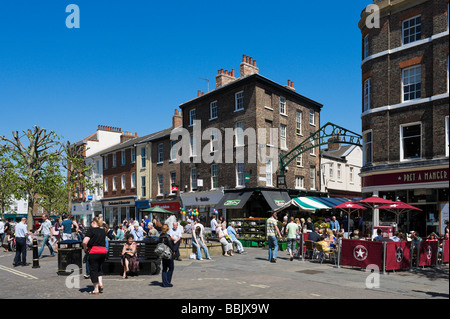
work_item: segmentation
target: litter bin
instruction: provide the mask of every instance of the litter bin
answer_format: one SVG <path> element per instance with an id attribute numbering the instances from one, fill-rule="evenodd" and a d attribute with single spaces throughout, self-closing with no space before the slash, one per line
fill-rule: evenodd
<path id="1" fill-rule="evenodd" d="M 71 240 L 66 240 L 58 243 L 58 275 L 63 275 L 67 276 L 75 273 L 82 274 L 82 250 L 81 241 Z"/>

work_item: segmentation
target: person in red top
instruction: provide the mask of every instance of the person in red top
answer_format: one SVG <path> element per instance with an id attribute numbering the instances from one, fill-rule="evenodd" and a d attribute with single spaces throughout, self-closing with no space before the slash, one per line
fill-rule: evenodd
<path id="1" fill-rule="evenodd" d="M 102 265 L 105 260 L 107 252 L 106 245 L 106 236 L 105 229 L 101 227 L 102 223 L 96 216 L 91 223 L 91 227 L 87 230 L 85 238 L 83 240 L 83 247 L 86 254 L 89 254 L 90 278 L 94 286 L 94 290 L 88 294 L 94 294 L 96 295 L 103 291 L 103 287 L 101 270 Z"/>

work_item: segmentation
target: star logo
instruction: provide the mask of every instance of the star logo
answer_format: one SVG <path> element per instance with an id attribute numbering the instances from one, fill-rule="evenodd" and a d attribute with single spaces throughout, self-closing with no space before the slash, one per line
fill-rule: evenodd
<path id="1" fill-rule="evenodd" d="M 396 251 L 396 259 L 398 263 L 402 262 L 404 254 L 404 252 L 402 248 L 400 247 L 398 247 Z"/>
<path id="2" fill-rule="evenodd" d="M 365 246 L 359 245 L 355 247 L 353 253 L 355 259 L 359 261 L 364 261 L 368 256 L 368 251 Z"/>
<path id="3" fill-rule="evenodd" d="M 429 246 L 426 248 L 427 254 L 427 259 L 428 259 L 430 260 L 432 256 L 432 248 L 433 247 Z"/>

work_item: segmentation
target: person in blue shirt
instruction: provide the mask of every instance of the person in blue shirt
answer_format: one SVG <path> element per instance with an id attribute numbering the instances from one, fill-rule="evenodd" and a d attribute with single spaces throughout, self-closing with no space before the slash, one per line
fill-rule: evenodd
<path id="1" fill-rule="evenodd" d="M 335 233 L 339 232 L 340 230 L 340 226 L 339 221 L 336 220 L 336 216 L 333 216 L 331 221 L 330 222 L 330 229 Z"/>
<path id="2" fill-rule="evenodd" d="M 236 231 L 235 228 L 235 223 L 233 220 L 228 227 L 227 230 L 227 231 L 231 238 L 232 242 L 236 244 L 237 252 L 237 253 L 242 254 L 246 254 L 246 253 L 243 248 L 242 244 L 238 239 L 237 237 L 239 236 Z"/>

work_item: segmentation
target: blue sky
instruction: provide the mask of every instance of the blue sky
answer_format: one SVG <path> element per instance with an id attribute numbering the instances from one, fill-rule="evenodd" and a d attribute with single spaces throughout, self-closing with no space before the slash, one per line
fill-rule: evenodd
<path id="1" fill-rule="evenodd" d="M 170 1 L 129 0 L 125 1 L 62 0 L 28 1 L 2 1 L 0 16 L 0 135 L 11 136 L 11 131 L 28 129 L 36 125 L 55 131 L 66 139 L 75 142 L 93 133 L 99 124 L 120 127 L 126 131 L 137 132 L 142 136 L 171 126 L 171 117 L 180 104 L 195 97 L 197 90 L 207 91 L 207 83 L 200 78 L 210 79 L 210 89 L 214 89 L 217 70 L 234 68 L 238 72 L 243 53 L 256 59 L 262 75 L 285 86 L 288 79 L 294 81 L 297 92 L 323 104 L 320 123 L 332 122 L 357 132 L 361 132 L 361 36 L 357 25 L 361 11 L 370 1 L 184 1 Z M 68 14 L 64 9 L 72 2 L 80 7 L 80 29 L 68 29 L 64 23 Z"/>

